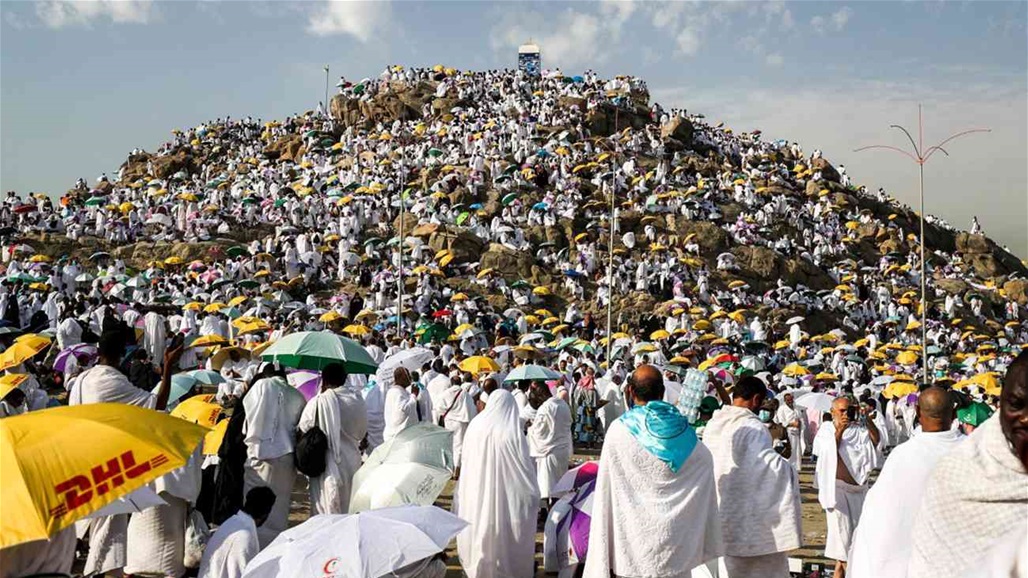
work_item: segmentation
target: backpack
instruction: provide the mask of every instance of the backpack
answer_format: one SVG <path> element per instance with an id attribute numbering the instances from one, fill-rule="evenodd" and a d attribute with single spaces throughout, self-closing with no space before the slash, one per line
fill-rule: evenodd
<path id="1" fill-rule="evenodd" d="M 315 424 L 305 432 L 297 432 L 294 454 L 294 459 L 297 470 L 310 478 L 320 477 L 325 471 L 328 448 L 328 440 L 326 435 L 317 424 L 317 406 L 316 404 L 314 420 Z"/>

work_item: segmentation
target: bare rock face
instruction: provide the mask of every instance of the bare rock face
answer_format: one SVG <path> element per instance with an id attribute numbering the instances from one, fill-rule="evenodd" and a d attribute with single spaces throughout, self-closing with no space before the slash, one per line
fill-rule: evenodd
<path id="1" fill-rule="evenodd" d="M 465 230 L 452 231 L 446 228 L 439 228 L 428 237 L 428 246 L 434 251 L 449 250 L 454 256 L 454 263 L 466 263 L 478 261 L 486 245 L 484 241 L 469 231 Z"/>
<path id="2" fill-rule="evenodd" d="M 963 260 L 972 266 L 976 274 L 986 279 L 997 280 L 1002 277 L 1013 274 L 1023 277 L 1028 277 L 1028 270 L 1023 263 L 1014 256 L 996 245 L 992 240 L 980 235 L 974 235 L 965 232 L 961 232 L 956 235 L 955 240 L 956 251 L 961 254 Z"/>
<path id="3" fill-rule="evenodd" d="M 1007 297 L 1013 300 L 1022 306 L 1028 306 L 1028 280 L 1025 279 L 1009 280 L 1003 286 L 1003 291 L 1006 293 Z"/>
<path id="4" fill-rule="evenodd" d="M 282 138 L 272 143 L 264 149 L 265 156 L 273 160 L 277 160 L 296 161 L 303 155 L 304 149 L 302 137 L 298 135 L 291 135 Z"/>
<path id="5" fill-rule="evenodd" d="M 811 170 L 815 172 L 820 171 L 823 179 L 835 183 L 839 183 L 841 178 L 839 172 L 827 160 L 822 157 L 813 160 L 811 164 Z"/>
<path id="6" fill-rule="evenodd" d="M 687 145 L 692 142 L 694 128 L 691 122 L 686 119 L 676 117 L 665 123 L 661 128 L 661 137 L 664 139 L 673 139 L 683 144 Z"/>

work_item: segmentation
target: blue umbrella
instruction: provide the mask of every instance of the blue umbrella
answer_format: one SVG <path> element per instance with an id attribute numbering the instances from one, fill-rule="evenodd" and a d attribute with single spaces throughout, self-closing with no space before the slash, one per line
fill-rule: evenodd
<path id="1" fill-rule="evenodd" d="M 511 371 L 504 380 L 505 383 L 509 382 L 530 381 L 547 381 L 559 379 L 562 377 L 559 373 L 550 369 L 536 365 L 527 364 L 518 367 Z"/>
<path id="2" fill-rule="evenodd" d="M 570 270 L 570 269 L 564 271 L 564 275 L 568 277 L 575 278 L 583 276 L 581 275 L 583 274 L 576 270 Z"/>
<path id="3" fill-rule="evenodd" d="M 540 210 L 545 210 L 549 208 L 549 207 L 548 203 L 544 202 L 536 202 L 532 207 L 533 209 Z"/>
<path id="4" fill-rule="evenodd" d="M 481 203 L 474 203 L 469 206 L 469 209 L 474 210 L 479 210 L 484 208 L 484 205 Z"/>
<path id="5" fill-rule="evenodd" d="M 198 380 L 186 373 L 172 375 L 170 391 L 168 399 L 169 403 L 175 402 L 187 394 L 198 382 Z M 160 384 L 151 391 L 156 394 L 160 388 Z"/>
<path id="6" fill-rule="evenodd" d="M 544 158 L 551 156 L 551 152 L 545 149 L 539 149 L 536 154 L 536 156 Z"/>
<path id="7" fill-rule="evenodd" d="M 218 372 L 207 370 L 195 370 L 182 374 L 192 378 L 201 383 L 208 385 L 216 385 L 226 381 L 224 377 Z"/>

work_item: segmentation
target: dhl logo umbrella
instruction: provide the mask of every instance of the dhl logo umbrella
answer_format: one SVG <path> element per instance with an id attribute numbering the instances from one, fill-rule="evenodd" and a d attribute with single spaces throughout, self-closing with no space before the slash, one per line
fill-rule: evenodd
<path id="1" fill-rule="evenodd" d="M 208 429 L 178 418 L 143 408 L 121 404 L 91 404 L 42 410 L 0 420 L 0 533 L 0 548 L 47 538 L 102 507 L 184 464 L 203 438 Z"/>

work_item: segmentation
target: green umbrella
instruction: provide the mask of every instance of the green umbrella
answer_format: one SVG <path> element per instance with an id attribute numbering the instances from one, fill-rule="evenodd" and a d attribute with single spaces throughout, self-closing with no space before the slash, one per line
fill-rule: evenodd
<path id="1" fill-rule="evenodd" d="M 445 152 L 440 149 L 434 147 L 429 149 L 427 154 L 432 157 L 438 157 L 443 155 L 444 153 Z"/>
<path id="2" fill-rule="evenodd" d="M 595 348 L 591 344 L 587 342 L 583 342 L 576 345 L 572 346 L 572 348 L 582 353 L 586 353 L 595 354 L 596 352 Z"/>
<path id="3" fill-rule="evenodd" d="M 98 206 L 106 203 L 106 199 L 102 197 L 91 197 L 85 201 L 85 206 Z"/>
<path id="4" fill-rule="evenodd" d="M 532 286 L 526 281 L 524 280 L 518 280 L 511 284 L 511 289 L 528 288 Z"/>
<path id="5" fill-rule="evenodd" d="M 419 330 L 420 334 L 417 341 L 421 344 L 429 343 L 435 341 L 442 341 L 448 338 L 451 332 L 446 326 L 436 323 L 432 323 Z"/>
<path id="6" fill-rule="evenodd" d="M 228 248 L 226 252 L 229 256 L 234 257 L 238 257 L 243 255 L 247 253 L 247 249 L 241 246 L 233 246 Z"/>
<path id="7" fill-rule="evenodd" d="M 470 213 L 466 211 L 465 212 L 461 212 L 456 219 L 456 223 L 458 226 L 463 224 L 470 217 Z"/>
<path id="8" fill-rule="evenodd" d="M 524 381 L 547 381 L 560 379 L 562 376 L 557 372 L 541 366 L 536 365 L 526 364 L 518 367 L 511 371 L 504 380 L 505 383 L 509 383 Z"/>
<path id="9" fill-rule="evenodd" d="M 281 207 L 287 203 L 289 199 L 282 198 L 275 200 L 274 206 L 277 207 Z"/>
<path id="10" fill-rule="evenodd" d="M 241 202 L 244 204 L 254 204 L 258 202 L 257 198 L 252 196 L 248 196 L 248 197 L 243 198 Z"/>
<path id="11" fill-rule="evenodd" d="M 247 280 L 243 280 L 236 283 L 237 286 L 246 289 L 252 289 L 260 286 L 260 284 L 257 280 L 248 279 Z"/>
<path id="12" fill-rule="evenodd" d="M 578 339 L 577 337 L 564 337 L 558 344 L 555 349 L 559 351 L 564 349 L 570 345 L 577 343 Z"/>
<path id="13" fill-rule="evenodd" d="M 299 332 L 288 335 L 272 344 L 261 356 L 265 361 L 276 361 L 288 367 L 321 371 L 326 366 L 332 363 L 342 363 L 349 374 L 374 374 L 378 366 L 365 349 L 356 342 L 327 331 L 318 332 Z"/>
<path id="14" fill-rule="evenodd" d="M 510 193 L 506 195 L 501 199 L 501 204 L 504 206 L 508 206 L 515 201 L 519 196 L 515 193 Z"/>
<path id="15" fill-rule="evenodd" d="M 220 309 L 220 313 L 225 315 L 231 319 L 236 319 L 242 316 L 242 313 L 235 307 L 230 307 L 226 308 Z"/>
<path id="16" fill-rule="evenodd" d="M 958 409 L 957 414 L 958 420 L 963 423 L 976 427 L 980 426 L 983 423 L 992 415 L 993 411 L 987 404 L 980 402 L 973 402 L 967 407 Z"/>

